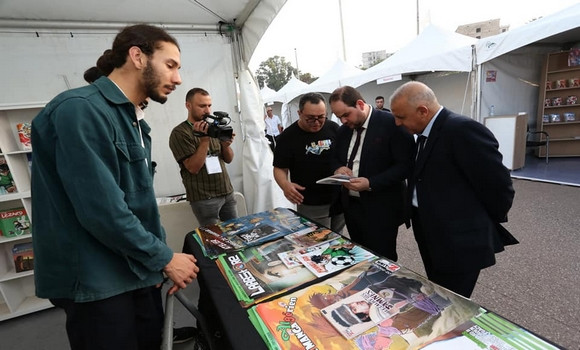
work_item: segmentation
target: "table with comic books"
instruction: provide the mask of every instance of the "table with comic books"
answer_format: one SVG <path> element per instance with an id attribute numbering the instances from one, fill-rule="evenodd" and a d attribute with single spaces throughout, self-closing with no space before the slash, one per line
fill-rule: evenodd
<path id="1" fill-rule="evenodd" d="M 560 349 L 556 345 L 473 302 L 431 282 L 418 274 L 369 250 L 289 209 L 277 208 L 271 210 L 199 228 L 187 235 L 183 251 L 196 255 L 201 270 L 198 279 L 203 293 L 208 293 L 223 331 L 233 349 L 430 349 Z"/>

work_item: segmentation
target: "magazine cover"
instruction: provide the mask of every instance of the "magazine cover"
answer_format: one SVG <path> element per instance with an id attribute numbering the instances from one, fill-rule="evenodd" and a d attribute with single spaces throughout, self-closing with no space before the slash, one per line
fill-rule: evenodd
<path id="1" fill-rule="evenodd" d="M 2 156 L 0 156 L 0 195 L 5 194 L 17 192 L 12 175 L 5 158 Z"/>
<path id="2" fill-rule="evenodd" d="M 199 237 L 198 241 L 202 242 L 204 253 L 211 258 L 216 258 L 221 254 L 236 251 L 247 247 L 254 246 L 282 237 L 290 233 L 305 230 L 314 230 L 318 228 L 316 224 L 304 218 L 287 208 L 277 208 L 271 210 L 253 214 L 211 225 L 203 226 L 197 229 L 196 232 Z"/>
<path id="3" fill-rule="evenodd" d="M 396 306 L 389 302 L 390 298 L 384 298 L 370 289 L 366 288 L 361 291 L 334 303 L 320 310 L 322 314 L 345 338 L 350 339 L 375 326 L 397 313 L 402 306 L 406 305 L 406 301 L 402 301 Z"/>
<path id="4" fill-rule="evenodd" d="M 233 291 L 243 307 L 248 307 L 256 303 L 280 293 L 299 286 L 316 278 L 316 276 L 303 266 L 288 268 L 280 258 L 279 253 L 291 251 L 299 248 L 287 240 L 281 238 L 275 241 L 265 243 L 259 246 L 247 248 L 241 251 L 221 255 L 216 262 Z"/>
<path id="5" fill-rule="evenodd" d="M 31 232 L 31 225 L 30 220 L 28 216 L 24 207 L 16 208 L 5 210 L 0 211 L 0 235 L 7 237 L 13 237 L 22 235 L 27 234 Z"/>
<path id="6" fill-rule="evenodd" d="M 334 232 L 327 228 L 324 227 L 313 230 L 303 230 L 298 232 L 290 233 L 284 237 L 289 240 L 293 243 L 299 246 L 308 247 L 313 246 L 332 239 L 339 238 L 340 236 L 339 234 Z"/>
<path id="7" fill-rule="evenodd" d="M 32 242 L 26 242 L 24 243 L 18 243 L 13 246 L 12 250 L 15 269 L 17 273 L 26 271 L 34 269 L 34 256 L 33 251 Z"/>
<path id="8" fill-rule="evenodd" d="M 31 139 L 30 140 L 31 132 L 31 123 L 27 122 L 28 123 L 20 123 L 16 125 L 20 143 L 22 151 L 23 150 L 32 150 Z"/>
<path id="9" fill-rule="evenodd" d="M 404 349 L 415 348 L 446 333 L 469 320 L 479 312 L 479 306 L 469 300 L 431 283 L 424 278 L 385 259 L 381 259 L 374 261 L 365 261 L 323 281 L 275 299 L 263 302 L 249 309 L 250 318 L 270 348 L 295 349 L 362 349 L 366 350 L 383 349 Z M 321 310 L 366 289 L 371 290 L 393 305 L 403 305 L 395 314 L 351 339 L 344 337 L 322 314 Z"/>
<path id="10" fill-rule="evenodd" d="M 429 350 L 479 350 L 483 349 L 498 350 L 512 350 L 529 349 L 546 350 L 559 349 L 559 347 L 555 346 L 527 331 L 507 320 L 483 308 L 480 308 L 480 313 L 451 331 L 436 338 L 419 348 Z"/>
<path id="11" fill-rule="evenodd" d="M 341 185 L 345 183 L 349 182 L 352 177 L 347 175 L 341 174 L 336 174 L 316 181 L 317 185 L 318 184 Z"/>
<path id="12" fill-rule="evenodd" d="M 318 277 L 322 277 L 336 271 L 341 270 L 365 260 L 375 257 L 375 255 L 361 247 L 342 237 L 323 244 L 318 245 L 315 250 L 296 256 L 296 259 Z"/>

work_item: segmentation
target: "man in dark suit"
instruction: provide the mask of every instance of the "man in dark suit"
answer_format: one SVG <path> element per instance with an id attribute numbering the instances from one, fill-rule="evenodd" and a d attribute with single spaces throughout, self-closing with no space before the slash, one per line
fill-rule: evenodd
<path id="1" fill-rule="evenodd" d="M 343 193 L 341 202 L 349 235 L 352 240 L 394 261 L 397 261 L 396 242 L 398 227 L 405 221 L 403 211 L 405 180 L 410 173 L 412 167 L 414 146 L 413 137 L 404 128 L 396 126 L 393 115 L 385 111 L 374 109 L 366 103 L 360 93 L 349 85 L 335 90 L 329 99 L 332 112 L 344 123 L 338 130 L 333 160 L 335 174 L 345 174 L 353 177 L 350 182 L 343 185 Z"/>
<path id="2" fill-rule="evenodd" d="M 516 239 L 499 224 L 505 222 L 514 197 L 514 191 L 508 169 L 502 163 L 502 156 L 498 150 L 499 145 L 492 133 L 482 124 L 467 117 L 459 115 L 441 106 L 432 90 L 421 82 L 409 82 L 398 88 L 391 97 L 391 107 L 397 124 L 406 127 L 409 131 L 418 135 L 416 159 L 413 174 L 409 179 L 409 199 L 413 230 L 425 267 L 428 278 L 434 282 L 466 297 L 470 297 L 481 269 L 495 264 L 495 253 L 503 250 L 504 245 L 517 243 Z"/>

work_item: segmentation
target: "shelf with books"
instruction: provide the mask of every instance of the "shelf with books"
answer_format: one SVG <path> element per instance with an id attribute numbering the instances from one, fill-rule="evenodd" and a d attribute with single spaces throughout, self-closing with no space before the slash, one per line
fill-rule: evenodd
<path id="1" fill-rule="evenodd" d="M 27 245 L 31 245 L 32 237 L 30 233 L 31 203 L 31 175 L 30 168 L 32 152 L 29 138 L 31 121 L 44 106 L 44 101 L 18 104 L 0 104 L 0 167 L 5 171 L 1 174 L 0 193 L 0 255 L 0 320 L 8 319 L 47 308 L 53 306 L 46 300 L 34 297 L 34 272 L 32 268 L 33 254 Z M 1 214 L 16 209 L 21 209 L 24 214 L 2 219 Z M 19 260 L 15 262 L 15 256 L 20 256 Z M 17 272 L 17 264 L 22 272 Z"/>
<path id="2" fill-rule="evenodd" d="M 559 157 L 580 156 L 580 105 L 578 99 L 580 95 L 580 68 L 577 50 L 553 52 L 547 55 L 543 71 L 538 104 L 537 130 L 548 132 L 550 140 L 549 156 Z M 540 157 L 546 157 L 546 147 L 539 147 L 536 154 Z"/>

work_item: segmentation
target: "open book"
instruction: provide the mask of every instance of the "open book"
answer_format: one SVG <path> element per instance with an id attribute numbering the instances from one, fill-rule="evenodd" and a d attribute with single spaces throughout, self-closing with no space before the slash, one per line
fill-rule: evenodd
<path id="1" fill-rule="evenodd" d="M 344 183 L 348 183 L 352 177 L 347 175 L 340 174 L 336 174 L 316 181 L 317 184 L 319 184 L 342 185 Z"/>

